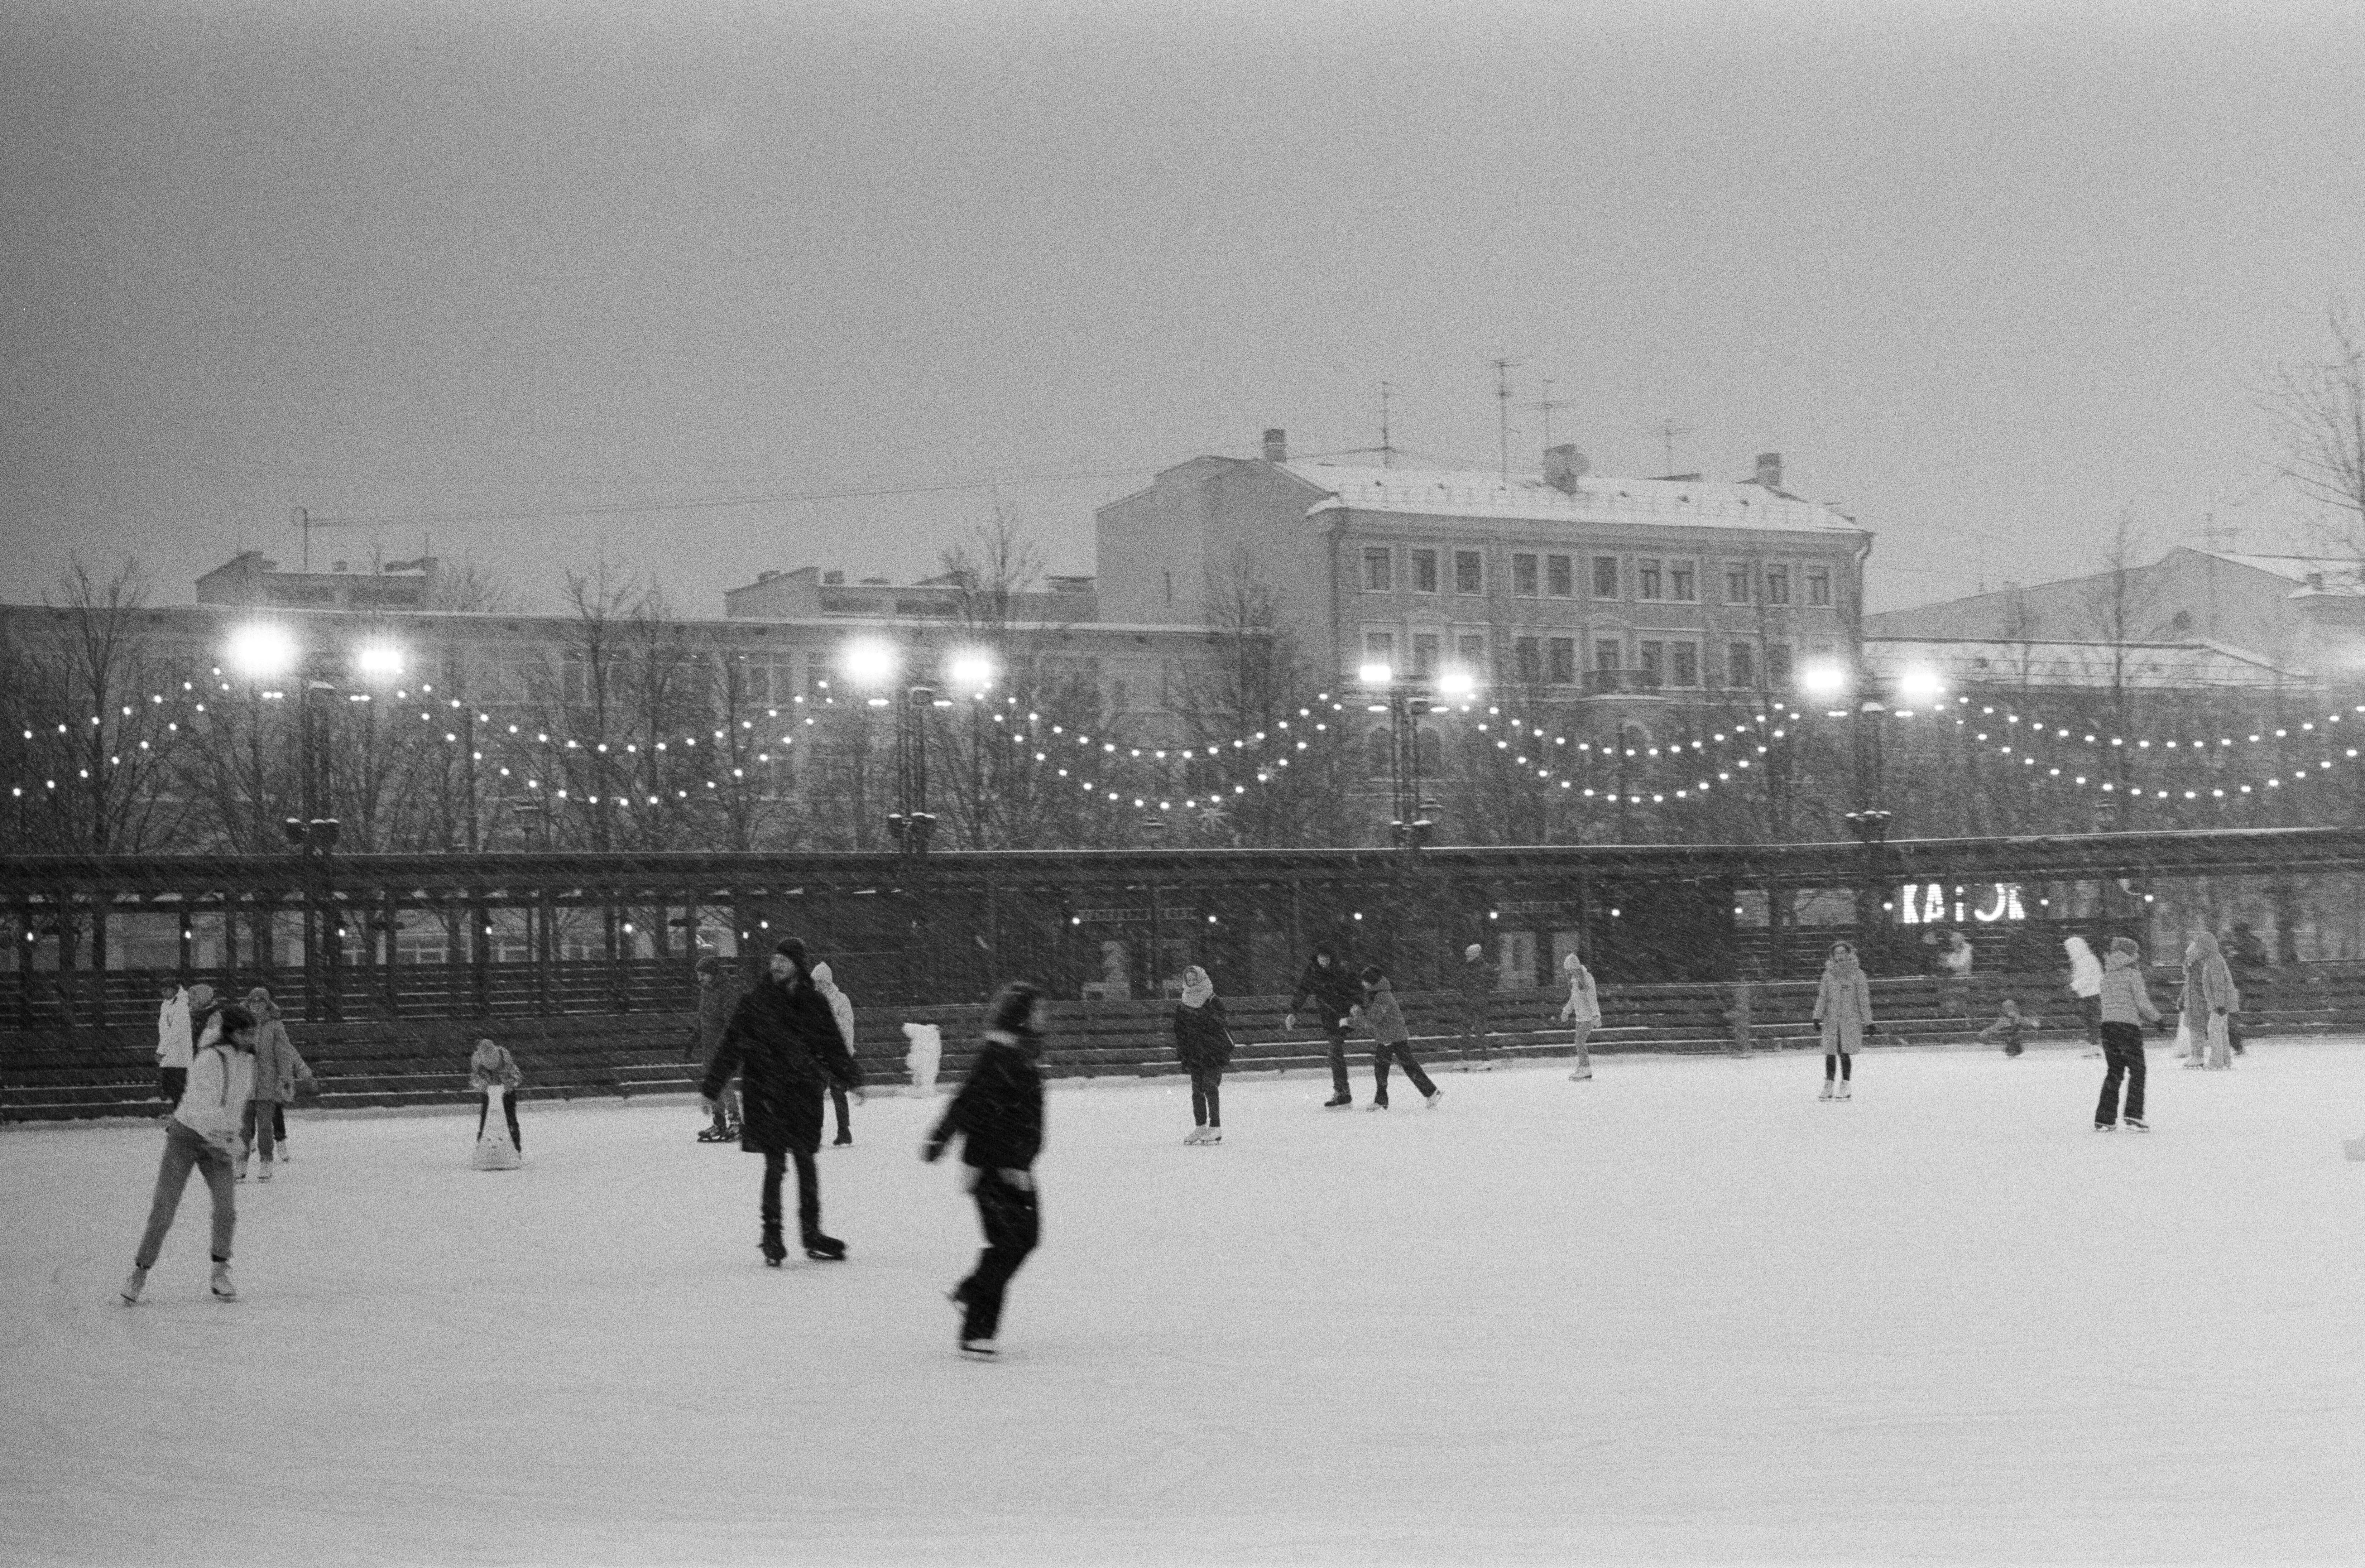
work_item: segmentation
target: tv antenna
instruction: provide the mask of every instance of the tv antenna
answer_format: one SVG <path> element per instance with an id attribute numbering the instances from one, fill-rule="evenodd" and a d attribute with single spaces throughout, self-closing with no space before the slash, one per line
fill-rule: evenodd
<path id="1" fill-rule="evenodd" d="M 1508 438 L 1511 429 L 1508 422 L 1508 411 L 1512 394 L 1508 372 L 1518 364 L 1500 357 L 1493 362 L 1497 372 L 1497 394 L 1499 408 L 1500 450 L 1500 471 L 1502 481 L 1508 486 Z"/>
<path id="2" fill-rule="evenodd" d="M 1573 406 L 1569 401 L 1553 399 L 1551 394 L 1553 382 L 1551 378 L 1542 378 L 1541 382 L 1542 392 L 1541 400 L 1525 406 L 1540 411 L 1542 417 L 1542 445 L 1549 450 L 1552 444 L 1552 416 L 1553 411 Z"/>
<path id="3" fill-rule="evenodd" d="M 1379 450 L 1382 456 L 1384 467 L 1391 467 L 1394 452 L 1391 437 L 1390 416 L 1392 384 L 1384 380 L 1380 384 L 1380 407 L 1381 442 Z"/>
<path id="4" fill-rule="evenodd" d="M 1663 446 L 1664 475 L 1672 477 L 1676 473 L 1673 455 L 1674 443 L 1677 438 L 1694 433 L 1692 428 L 1678 426 L 1671 420 L 1664 420 L 1646 433 L 1659 437 Z"/>

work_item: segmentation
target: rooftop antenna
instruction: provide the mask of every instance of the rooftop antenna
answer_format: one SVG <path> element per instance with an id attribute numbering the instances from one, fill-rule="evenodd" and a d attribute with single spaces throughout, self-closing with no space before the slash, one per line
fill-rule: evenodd
<path id="1" fill-rule="evenodd" d="M 1380 384 L 1381 439 L 1380 450 L 1384 467 L 1392 467 L 1395 449 L 1392 444 L 1390 430 L 1390 412 L 1392 384 L 1384 380 Z"/>
<path id="2" fill-rule="evenodd" d="M 1499 358 L 1493 362 L 1497 371 L 1500 437 L 1500 470 L 1502 481 L 1508 486 L 1508 438 L 1510 431 L 1508 410 L 1512 395 L 1508 372 L 1517 366 L 1517 363 Z"/>
<path id="3" fill-rule="evenodd" d="M 292 520 L 301 534 L 302 570 L 307 574 L 309 570 L 309 538 L 312 525 L 308 508 L 297 507 L 292 510 Z"/>
<path id="4" fill-rule="evenodd" d="M 1658 436 L 1663 443 L 1664 474 L 1672 477 L 1676 471 L 1673 457 L 1673 446 L 1676 438 L 1693 433 L 1692 428 L 1676 426 L 1671 420 L 1663 421 L 1649 433 Z"/>
<path id="5" fill-rule="evenodd" d="M 1552 445 L 1552 415 L 1553 411 L 1573 406 L 1568 401 L 1553 399 L 1551 395 L 1553 383 L 1551 378 L 1542 378 L 1541 382 L 1542 392 L 1541 400 L 1526 406 L 1540 411 L 1542 416 L 1542 444 L 1548 450 Z"/>

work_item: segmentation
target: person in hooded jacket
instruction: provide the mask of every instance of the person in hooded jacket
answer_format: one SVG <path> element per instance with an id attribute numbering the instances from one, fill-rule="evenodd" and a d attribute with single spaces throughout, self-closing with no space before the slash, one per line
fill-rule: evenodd
<path id="1" fill-rule="evenodd" d="M 702 955 L 695 966 L 698 989 L 696 1014 L 686 1046 L 685 1056 L 694 1055 L 701 1063 L 711 1059 L 745 989 L 733 968 L 716 954 Z M 726 1086 L 706 1126 L 696 1136 L 699 1143 L 736 1143 L 740 1137 L 740 1108 L 736 1087 Z"/>
<path id="2" fill-rule="evenodd" d="M 2187 1068 L 2225 1070 L 2231 1068 L 2230 1017 L 2239 1005 L 2239 995 L 2227 963 L 2214 935 L 2205 931 L 2194 935 L 2184 955 L 2184 980 L 2180 1012 L 2191 1045 Z"/>
<path id="3" fill-rule="evenodd" d="M 481 1038 L 475 1043 L 470 1060 L 470 1086 L 480 1097 L 478 1137 L 482 1137 L 490 1107 L 490 1092 L 497 1084 L 506 1090 L 503 1103 L 506 1124 L 513 1148 L 522 1154 L 522 1144 L 517 1107 L 517 1092 L 523 1076 L 512 1052 L 491 1038 Z"/>
<path id="4" fill-rule="evenodd" d="M 1222 1141 L 1220 1083 L 1234 1049 L 1224 1005 L 1205 969 L 1193 965 L 1185 970 L 1183 988 L 1173 1016 L 1177 1057 L 1191 1080 L 1194 1130 L 1182 1140 L 1187 1144 L 1217 1144 Z"/>
<path id="5" fill-rule="evenodd" d="M 2102 966 L 2083 936 L 2073 935 L 2064 938 L 2063 945 L 2069 965 L 2067 988 L 2072 994 L 2086 1032 L 2089 1046 L 2099 1051 L 2101 1046 L 2100 1023 L 2100 998 L 2103 976 Z"/>
<path id="6" fill-rule="evenodd" d="M 2101 1031 L 2107 1069 L 2095 1115 L 2096 1131 L 2111 1131 L 2121 1119 L 2129 1130 L 2148 1131 L 2144 1116 L 2146 1068 L 2141 1030 L 2144 1024 L 2158 1024 L 2161 1018 L 2150 1000 L 2140 965 L 2140 948 L 2131 938 L 2113 937 L 2104 965 L 2100 1000 Z M 2122 1081 L 2125 1086 L 2124 1116 L 2119 1103 Z"/>
<path id="7" fill-rule="evenodd" d="M 216 1027 L 208 1042 L 194 1053 L 188 1084 L 170 1121 L 146 1226 L 135 1254 L 135 1266 L 119 1293 L 126 1305 L 136 1305 L 174 1219 L 192 1169 L 203 1174 L 212 1198 L 212 1294 L 225 1302 L 238 1298 L 229 1271 L 235 1225 L 233 1158 L 242 1120 L 253 1092 L 255 1023 L 241 1008 L 225 1008 L 212 1014 Z"/>
<path id="8" fill-rule="evenodd" d="M 1820 1025 L 1825 1071 L 1820 1100 L 1848 1100 L 1852 1098 L 1852 1054 L 1860 1048 L 1864 1034 L 1873 1022 L 1869 986 L 1852 945 L 1846 942 L 1835 942 L 1822 971 L 1812 1019 Z"/>
<path id="9" fill-rule="evenodd" d="M 1385 972 L 1374 964 L 1361 971 L 1363 999 L 1350 1015 L 1373 1036 L 1374 1097 L 1367 1110 L 1384 1111 L 1389 1108 L 1388 1080 L 1391 1063 L 1398 1064 L 1431 1109 L 1441 1102 L 1441 1090 L 1434 1085 L 1409 1049 L 1409 1032 Z"/>
<path id="10" fill-rule="evenodd" d="M 1569 983 L 1569 995 L 1558 1017 L 1572 1025 L 1576 1061 L 1569 1080 L 1581 1081 L 1592 1079 L 1587 1043 L 1590 1033 L 1599 1025 L 1602 1016 L 1595 977 L 1574 950 L 1564 957 L 1563 969 Z"/>
<path id="11" fill-rule="evenodd" d="M 785 1166 L 793 1161 L 798 1180 L 800 1231 L 805 1255 L 816 1260 L 843 1260 L 846 1243 L 822 1232 L 818 1173 L 814 1162 L 822 1131 L 824 1090 L 832 1082 L 858 1094 L 862 1075 L 826 1000 L 813 985 L 806 947 L 799 938 L 781 939 L 768 960 L 768 972 L 737 1005 L 701 1082 L 701 1093 L 711 1111 L 734 1072 L 742 1082 L 742 1151 L 763 1155 L 765 1165 L 760 1197 L 760 1249 L 767 1264 L 777 1268 L 787 1255 L 782 1238 L 781 1188 Z"/>
<path id="12" fill-rule="evenodd" d="M 1043 990 L 1026 981 L 1005 986 L 989 1008 L 982 1045 L 956 1096 L 929 1135 L 922 1151 L 924 1161 L 936 1162 L 956 1135 L 963 1139 L 962 1156 L 986 1242 L 974 1269 L 947 1295 L 964 1313 L 958 1341 L 963 1354 L 992 1357 L 1008 1282 L 1039 1241 L 1039 1196 L 1032 1167 L 1044 1144 L 1044 1096 L 1039 1060 L 1049 1019 Z"/>
<path id="13" fill-rule="evenodd" d="M 1491 1070 L 1491 1005 L 1497 978 L 1494 968 L 1486 963 L 1483 945 L 1474 942 L 1465 946 L 1455 972 L 1455 987 L 1460 998 L 1464 1041 L 1463 1049 L 1465 1070 Z"/>
<path id="14" fill-rule="evenodd" d="M 1297 1026 L 1297 1014 L 1312 1003 L 1326 1038 L 1334 1092 L 1325 1108 L 1340 1108 L 1352 1105 L 1346 1054 L 1348 1023 L 1362 996 L 1356 982 L 1328 944 L 1317 945 L 1299 980 L 1284 1020 L 1284 1028 L 1294 1031 Z"/>
<path id="15" fill-rule="evenodd" d="M 255 1019 L 253 1090 L 241 1125 L 241 1149 L 236 1167 L 237 1180 L 247 1179 L 250 1159 L 259 1140 L 261 1155 L 260 1182 L 272 1181 L 275 1151 L 283 1135 L 282 1108 L 295 1097 L 297 1082 L 312 1078 L 312 1072 L 293 1043 L 281 1013 L 267 990 L 257 986 L 247 994 L 245 1009 Z"/>
<path id="16" fill-rule="evenodd" d="M 189 992 L 175 981 L 163 983 L 158 1018 L 158 1041 L 156 1053 L 159 1069 L 159 1094 L 164 1107 L 163 1118 L 169 1118 L 185 1091 L 194 1047 L 194 1037 L 191 1030 Z"/>
<path id="17" fill-rule="evenodd" d="M 856 1020 L 850 998 L 835 984 L 831 966 L 825 961 L 814 965 L 813 974 L 813 983 L 829 1005 L 849 1052 L 854 1049 L 856 1038 Z M 834 1081 L 829 1088 L 835 1126 L 835 1147 L 850 1146 L 853 1142 L 850 1131 L 849 1100 L 846 1089 Z"/>

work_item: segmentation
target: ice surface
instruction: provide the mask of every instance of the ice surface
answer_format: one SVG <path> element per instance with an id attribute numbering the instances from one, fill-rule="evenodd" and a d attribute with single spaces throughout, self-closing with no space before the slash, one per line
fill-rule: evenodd
<path id="1" fill-rule="evenodd" d="M 238 1304 L 207 1296 L 204 1190 L 195 1182 L 140 1306 L 118 1302 L 162 1142 L 153 1126 L 10 1127 L 0 1139 L 8 1242 L 0 1311 L 0 1562 L 130 1563 L 1766 1561 L 2365 1561 L 2365 1173 L 2340 1147 L 2365 1127 L 2365 1042 L 2267 1042 L 2228 1073 L 2184 1073 L 2155 1047 L 2150 1136 L 2089 1130 L 2101 1064 L 2068 1051 L 1865 1054 L 1852 1103 L 1817 1103 L 1818 1058 L 1599 1058 L 1589 1084 L 1552 1065 L 1447 1076 L 1443 1107 L 1325 1114 L 1326 1079 L 1240 1077 L 1225 1085 L 1226 1143 L 1187 1148 L 1188 1090 L 1178 1081 L 1056 1088 L 1043 1177 L 1046 1242 L 1014 1285 L 999 1364 L 962 1361 L 943 1294 L 978 1245 L 956 1167 L 915 1159 L 933 1102 L 882 1096 L 856 1110 L 856 1147 L 821 1156 L 828 1227 L 852 1243 L 847 1264 L 759 1264 L 754 1158 L 692 1141 L 704 1115 L 690 1103 L 525 1106 L 527 1165 L 496 1179 L 468 1169 L 476 1108 L 422 1116 L 299 1115 L 283 1180 L 239 1189 Z"/>

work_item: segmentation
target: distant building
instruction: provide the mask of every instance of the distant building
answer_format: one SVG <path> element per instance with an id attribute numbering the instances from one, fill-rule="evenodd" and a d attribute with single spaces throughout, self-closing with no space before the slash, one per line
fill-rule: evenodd
<path id="1" fill-rule="evenodd" d="M 1863 663 L 1877 674 L 1897 677 L 1916 669 L 1935 670 L 1949 689 L 1997 688 L 2060 692 L 2105 690 L 2114 686 L 2130 692 L 2157 693 L 2259 690 L 2298 691 L 2317 684 L 2309 673 L 2273 665 L 2247 651 L 2203 641 L 2173 643 L 2042 640 L 2012 641 L 1952 638 L 1866 636 L 1863 644 Z"/>
<path id="2" fill-rule="evenodd" d="M 941 577 L 900 586 L 876 577 L 847 585 L 844 573 L 808 566 L 788 571 L 764 571 L 753 584 L 725 591 L 725 613 L 730 619 L 788 621 L 839 616 L 947 621 L 987 617 L 1070 625 L 1098 620 L 1093 578 L 1087 577 L 1048 577 L 1042 589 L 1011 593 L 999 599 L 969 588 L 954 577 Z"/>
<path id="3" fill-rule="evenodd" d="M 433 609 L 441 577 L 440 562 L 435 556 L 383 564 L 364 572 L 350 571 L 346 561 L 335 560 L 328 572 L 286 572 L 260 551 L 246 551 L 196 580 L 196 596 L 198 604 L 268 608 L 373 610 Z"/>
<path id="4" fill-rule="evenodd" d="M 1853 649 L 1861 618 L 1861 581 L 1873 535 L 1831 506 L 1804 500 L 1782 489 L 1780 455 L 1766 454 L 1748 481 L 1596 477 L 1573 446 L 1552 448 L 1539 475 L 1291 460 L 1283 431 L 1268 431 L 1259 458 L 1202 456 L 1160 473 L 1149 487 L 1098 509 L 1099 607 L 1122 622 L 1224 622 L 1246 606 L 1260 606 L 1318 667 L 1347 680 L 1370 663 L 1418 678 L 1461 671 L 1491 687 L 1517 685 L 1550 700 L 1615 700 L 1620 706 L 1786 689 L 1796 660 Z"/>

